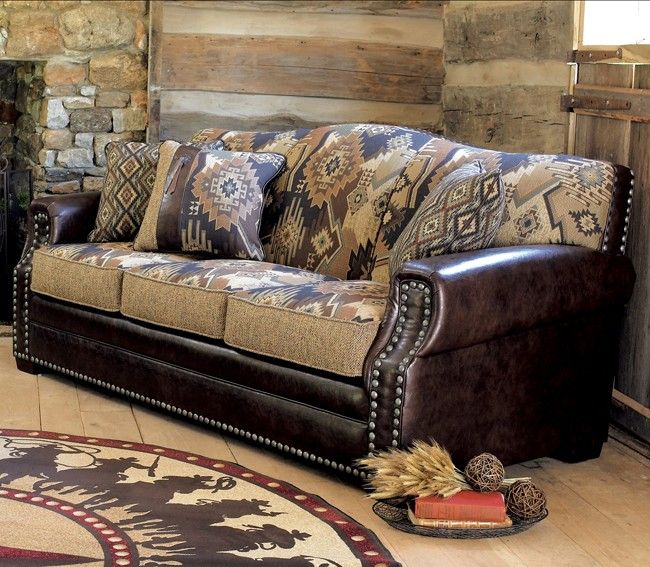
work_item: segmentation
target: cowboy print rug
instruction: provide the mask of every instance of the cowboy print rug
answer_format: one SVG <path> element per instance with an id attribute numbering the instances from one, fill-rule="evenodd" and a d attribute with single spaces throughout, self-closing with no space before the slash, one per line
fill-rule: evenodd
<path id="1" fill-rule="evenodd" d="M 231 463 L 150 445 L 35 431 L 0 430 L 0 565 L 35 566 L 77 565 L 89 567 L 116 566 L 181 566 L 186 565 L 302 567 L 394 567 L 398 566 L 374 534 L 314 494 L 305 493 L 293 486 Z"/>

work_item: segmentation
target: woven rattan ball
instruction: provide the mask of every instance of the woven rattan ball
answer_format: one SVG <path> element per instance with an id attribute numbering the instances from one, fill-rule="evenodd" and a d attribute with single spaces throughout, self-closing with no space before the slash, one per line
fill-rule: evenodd
<path id="1" fill-rule="evenodd" d="M 509 487 L 506 493 L 506 502 L 508 513 L 519 518 L 526 520 L 532 520 L 540 518 L 544 515 L 546 508 L 546 498 L 544 493 L 530 481 L 526 480 L 521 480 L 514 483 Z"/>
<path id="2" fill-rule="evenodd" d="M 483 453 L 469 460 L 464 470 L 464 474 L 467 481 L 473 489 L 482 492 L 490 492 L 498 490 L 504 478 L 504 467 L 497 457 L 489 453 Z"/>

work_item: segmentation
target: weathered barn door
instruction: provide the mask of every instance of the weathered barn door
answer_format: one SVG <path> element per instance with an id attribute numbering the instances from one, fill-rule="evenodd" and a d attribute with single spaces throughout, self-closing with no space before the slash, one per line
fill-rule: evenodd
<path id="1" fill-rule="evenodd" d="M 647 47 L 632 46 L 628 47 L 584 48 L 572 53 L 577 66 L 577 78 L 573 94 L 564 98 L 564 104 L 575 112 L 574 153 L 582 156 L 610 161 L 631 167 L 635 174 L 635 186 L 625 253 L 633 260 L 637 275 L 637 283 L 625 317 L 618 375 L 615 382 L 613 419 L 650 441 L 650 324 L 650 59 Z"/>

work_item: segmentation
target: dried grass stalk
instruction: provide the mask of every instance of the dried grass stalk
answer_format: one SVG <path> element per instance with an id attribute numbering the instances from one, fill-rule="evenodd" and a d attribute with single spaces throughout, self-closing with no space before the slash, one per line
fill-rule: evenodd
<path id="1" fill-rule="evenodd" d="M 385 499 L 399 497 L 438 495 L 444 497 L 449 497 L 464 489 L 472 490 L 462 472 L 455 467 L 448 452 L 436 442 L 427 443 L 417 440 L 409 451 L 393 449 L 358 460 L 358 463 L 374 471 L 368 482 L 373 491 L 370 496 L 376 499 Z"/>

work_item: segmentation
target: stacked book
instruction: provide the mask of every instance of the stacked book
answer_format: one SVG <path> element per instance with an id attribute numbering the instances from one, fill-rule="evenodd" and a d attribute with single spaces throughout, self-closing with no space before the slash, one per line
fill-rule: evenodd
<path id="1" fill-rule="evenodd" d="M 513 524 L 511 520 L 507 515 L 504 495 L 500 492 L 494 492 L 482 493 L 469 490 L 463 490 L 450 497 L 429 496 L 417 498 L 409 508 L 409 518 L 414 525 L 437 528 L 479 529 L 509 527 Z"/>

